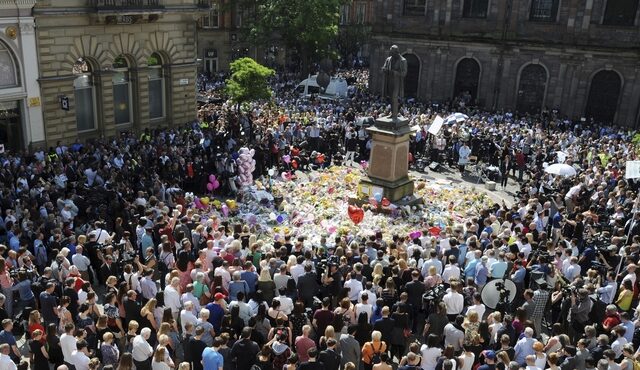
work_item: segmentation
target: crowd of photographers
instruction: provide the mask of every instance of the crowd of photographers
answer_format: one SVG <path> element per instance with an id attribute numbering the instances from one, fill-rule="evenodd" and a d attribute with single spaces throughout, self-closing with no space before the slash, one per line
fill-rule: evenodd
<path id="1" fill-rule="evenodd" d="M 334 164 L 357 165 L 368 157 L 367 121 L 389 111 L 385 101 L 366 92 L 367 74 L 363 69 L 340 72 L 350 83 L 349 98 L 339 101 L 300 98 L 293 93 L 295 75 L 280 72 L 273 82 L 275 94 L 273 102 L 249 104 L 241 115 L 228 103 L 202 100 L 197 120 L 182 128 L 129 133 L 108 140 L 57 146 L 38 153 L 3 153 L 0 174 L 0 288 L 0 369 L 53 368 L 60 370 L 171 370 L 304 370 L 475 369 L 636 369 L 640 335 L 636 335 L 638 292 L 636 273 L 640 250 L 640 219 L 637 182 L 624 179 L 625 162 L 636 157 L 629 132 L 562 119 L 555 110 L 532 117 L 475 110 L 470 97 L 443 106 L 406 101 L 401 113 L 420 129 L 411 141 L 412 162 L 438 163 L 430 169 L 452 171 L 469 154 L 477 158 L 476 166 L 494 167 L 502 187 L 518 189 L 514 205 L 498 204 L 444 228 L 435 236 L 429 224 L 415 225 L 424 232 L 415 239 L 381 230 L 366 238 L 350 235 L 323 237 L 320 245 L 310 245 L 308 235 L 287 234 L 283 240 L 267 244 L 251 226 L 231 223 L 223 216 L 211 217 L 185 200 L 185 192 L 205 193 L 208 174 L 216 174 L 222 185 L 219 193 L 242 199 L 235 160 L 238 147 L 246 145 L 256 150 L 256 178 L 264 176 L 269 168 L 315 170 Z M 436 136 L 426 133 L 432 118 L 461 108 L 471 118 L 446 127 Z M 577 169 L 577 176 L 563 177 L 546 174 L 543 169 L 551 163 L 566 163 Z M 204 96 L 216 96 L 221 80 L 200 78 Z M 17 346 L 23 337 L 27 348 Z"/>

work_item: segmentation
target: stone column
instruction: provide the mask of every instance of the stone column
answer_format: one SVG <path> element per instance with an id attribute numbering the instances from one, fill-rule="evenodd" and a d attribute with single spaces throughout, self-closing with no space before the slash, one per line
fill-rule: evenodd
<path id="1" fill-rule="evenodd" d="M 44 144 L 45 138 L 45 133 L 40 92 L 40 87 L 38 81 L 38 73 L 39 69 L 33 17 L 19 17 L 20 36 L 22 44 L 21 49 L 22 53 L 25 79 L 24 84 L 27 95 L 24 120 L 25 124 L 25 141 L 28 146 Z"/>

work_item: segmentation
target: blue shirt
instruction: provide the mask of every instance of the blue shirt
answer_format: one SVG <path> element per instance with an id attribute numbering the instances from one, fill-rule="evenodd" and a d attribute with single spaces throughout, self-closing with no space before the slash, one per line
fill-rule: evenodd
<path id="1" fill-rule="evenodd" d="M 506 272 L 508 265 L 506 262 L 502 261 L 495 261 L 490 267 L 492 270 L 492 274 L 491 274 L 493 278 L 503 278 Z"/>
<path id="2" fill-rule="evenodd" d="M 9 245 L 11 249 L 12 250 L 17 252 L 19 249 L 20 245 L 20 241 L 18 237 L 14 235 L 11 239 L 10 238 Z"/>
<path id="3" fill-rule="evenodd" d="M 486 284 L 488 275 L 488 269 L 484 264 L 480 263 L 481 264 L 476 264 L 475 281 L 476 285 L 482 285 Z"/>
<path id="4" fill-rule="evenodd" d="M 526 273 L 526 269 L 522 267 L 520 267 L 512 274 L 511 279 L 514 283 L 523 283 L 525 278 Z"/>
<path id="5" fill-rule="evenodd" d="M 249 292 L 254 293 L 257 280 L 258 280 L 258 276 L 255 272 L 251 271 L 243 271 L 241 274 L 241 280 L 245 280 L 249 287 Z"/>
<path id="6" fill-rule="evenodd" d="M 557 228 L 557 229 L 561 228 L 561 223 L 563 218 L 561 213 L 557 212 L 554 216 L 552 222 L 552 224 L 553 228 Z"/>
<path id="7" fill-rule="evenodd" d="M 621 322 L 621 324 L 626 330 L 625 334 L 624 335 L 625 339 L 627 339 L 628 343 L 632 343 L 635 329 L 635 327 L 633 322 L 629 320 L 625 321 L 627 322 Z"/>
<path id="8" fill-rule="evenodd" d="M 0 332 L 0 344 L 8 344 L 11 346 L 16 345 L 16 340 L 12 333 L 4 330 L 3 330 L 1 331 Z M 13 353 L 13 351 L 10 352 Z"/>
<path id="9" fill-rule="evenodd" d="M 213 302 L 206 305 L 205 308 L 210 311 L 210 315 L 208 320 L 212 325 L 216 333 L 220 332 L 221 321 L 224 315 L 224 311 L 222 307 L 218 304 Z"/>
<path id="10" fill-rule="evenodd" d="M 12 287 L 12 290 L 15 291 L 17 290 L 19 292 L 20 300 L 23 301 L 29 301 L 35 299 L 35 297 L 32 291 L 31 286 L 31 281 L 28 279 L 25 280 L 18 283 Z"/>
<path id="11" fill-rule="evenodd" d="M 249 287 L 246 281 L 241 280 L 239 281 L 232 281 L 229 285 L 229 299 L 232 301 L 237 299 L 237 293 L 240 292 L 244 292 L 245 294 L 245 298 L 247 298 L 249 291 Z"/>
<path id="12" fill-rule="evenodd" d="M 210 347 L 204 349 L 202 356 L 202 364 L 204 370 L 218 370 L 223 368 L 224 359 L 222 355 L 214 349 Z"/>
<path id="13" fill-rule="evenodd" d="M 476 270 L 476 266 L 479 260 L 478 259 L 474 259 L 474 260 L 469 261 L 467 265 L 464 270 L 464 273 L 465 277 L 475 277 Z"/>

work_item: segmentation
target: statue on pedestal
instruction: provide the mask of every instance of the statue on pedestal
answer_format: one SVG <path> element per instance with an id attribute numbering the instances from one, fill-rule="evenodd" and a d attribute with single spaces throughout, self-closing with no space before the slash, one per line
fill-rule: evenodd
<path id="1" fill-rule="evenodd" d="M 397 120 L 399 107 L 399 99 L 404 97 L 404 81 L 407 74 L 407 61 L 400 53 L 397 44 L 390 47 L 390 56 L 386 59 L 382 69 L 383 73 L 383 96 L 391 98 L 392 111 L 391 118 L 394 122 Z"/>

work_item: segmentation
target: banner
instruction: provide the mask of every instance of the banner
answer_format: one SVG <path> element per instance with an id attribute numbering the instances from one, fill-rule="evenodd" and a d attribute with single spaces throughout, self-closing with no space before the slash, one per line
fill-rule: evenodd
<path id="1" fill-rule="evenodd" d="M 640 161 L 627 161 L 626 164 L 625 178 L 627 179 L 631 179 L 640 178 Z"/>
<path id="2" fill-rule="evenodd" d="M 444 121 L 444 119 L 438 115 L 434 120 L 430 127 L 429 126 L 428 132 L 436 136 L 441 129 L 443 125 Z"/>

